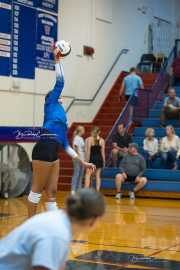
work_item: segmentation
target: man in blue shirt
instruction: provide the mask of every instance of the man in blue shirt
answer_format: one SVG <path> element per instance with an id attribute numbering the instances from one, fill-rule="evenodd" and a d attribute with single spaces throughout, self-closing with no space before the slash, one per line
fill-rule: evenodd
<path id="1" fill-rule="evenodd" d="M 127 102 L 133 94 L 134 96 L 132 101 L 131 99 L 131 102 L 129 112 L 129 118 L 130 122 L 132 121 L 133 113 L 133 106 L 135 106 L 137 102 L 138 93 L 137 92 L 138 89 L 144 89 L 143 81 L 142 81 L 141 77 L 137 75 L 136 71 L 136 67 L 135 69 L 134 67 L 130 69 L 130 71 L 129 75 L 126 76 L 123 81 L 122 84 L 120 91 L 120 99 L 123 95 L 124 93 Z"/>

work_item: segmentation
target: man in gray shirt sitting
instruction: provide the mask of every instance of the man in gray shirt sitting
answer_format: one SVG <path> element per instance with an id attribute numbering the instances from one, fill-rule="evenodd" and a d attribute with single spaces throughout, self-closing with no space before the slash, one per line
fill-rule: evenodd
<path id="1" fill-rule="evenodd" d="M 168 97 L 165 98 L 164 104 L 162 109 L 160 118 L 161 124 L 161 126 L 165 126 L 165 122 L 168 120 L 176 119 L 180 121 L 180 98 L 176 97 L 176 92 L 174 88 L 170 88 L 168 92 Z"/>
<path id="2" fill-rule="evenodd" d="M 130 199 L 135 199 L 135 193 L 142 189 L 146 184 L 147 182 L 147 178 L 143 176 L 146 168 L 146 164 L 145 160 L 138 152 L 138 145 L 134 143 L 130 143 L 132 144 L 129 144 L 128 153 L 122 160 L 121 164 L 120 165 L 120 171 L 122 172 L 117 174 L 115 180 L 116 188 L 117 190 L 116 199 L 121 199 L 122 196 L 121 191 L 121 186 L 123 182 L 127 181 L 134 182 L 136 185 L 133 190 L 134 191 L 129 192 Z"/>

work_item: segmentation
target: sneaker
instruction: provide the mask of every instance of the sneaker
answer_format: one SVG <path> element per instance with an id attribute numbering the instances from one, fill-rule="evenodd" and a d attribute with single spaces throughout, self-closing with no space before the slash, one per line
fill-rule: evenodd
<path id="1" fill-rule="evenodd" d="M 135 200 L 135 193 L 133 192 L 129 192 L 129 196 L 131 200 Z"/>
<path id="2" fill-rule="evenodd" d="M 117 193 L 115 197 L 116 199 L 120 200 L 122 198 L 122 194 L 121 193 Z"/>

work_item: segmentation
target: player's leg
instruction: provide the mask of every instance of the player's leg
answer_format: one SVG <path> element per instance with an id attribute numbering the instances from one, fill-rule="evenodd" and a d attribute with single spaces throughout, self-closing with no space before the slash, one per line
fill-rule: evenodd
<path id="1" fill-rule="evenodd" d="M 141 190 L 147 183 L 147 178 L 145 177 L 137 177 L 135 180 L 136 185 L 134 189 L 134 191 L 135 193 Z"/>
<path id="2" fill-rule="evenodd" d="M 83 185 L 84 173 L 85 169 L 84 171 L 84 167 L 81 163 L 80 165 L 80 169 L 79 176 L 78 187 L 76 188 L 81 189 Z"/>
<path id="3" fill-rule="evenodd" d="M 85 185 L 84 186 L 85 188 L 89 188 L 91 184 L 91 179 L 92 173 L 93 173 L 91 169 L 86 169 L 85 180 Z"/>
<path id="4" fill-rule="evenodd" d="M 61 96 L 62 90 L 63 92 L 64 84 L 64 74 L 62 65 L 60 61 L 60 57 L 56 49 L 52 52 L 54 53 L 55 64 L 56 80 L 55 84 L 53 88 L 46 96 L 45 103 L 50 103 L 57 102 Z"/>
<path id="5" fill-rule="evenodd" d="M 60 168 L 59 163 L 59 159 L 55 161 L 54 161 L 52 165 L 51 169 L 46 185 L 45 189 L 46 193 L 46 207 L 48 211 L 56 210 L 58 209 L 56 201 L 57 187 L 58 187 L 59 173 Z"/>
<path id="6" fill-rule="evenodd" d="M 71 192 L 76 192 L 78 188 L 78 184 L 80 175 L 81 173 L 81 169 L 80 162 L 77 160 L 73 160 L 73 173 L 71 187 Z"/>
<path id="7" fill-rule="evenodd" d="M 37 160 L 33 160 L 35 161 L 32 161 L 33 174 L 32 181 L 32 188 L 30 193 L 28 197 L 28 216 L 30 217 L 36 214 L 37 206 L 40 201 L 42 192 L 45 186 L 51 171 L 52 165 L 52 163 L 50 162 L 41 161 Z"/>
<path id="8" fill-rule="evenodd" d="M 118 174 L 117 174 L 115 178 L 116 192 L 116 199 L 121 199 L 122 195 L 121 194 L 121 188 L 122 184 L 125 180 L 122 174 L 120 173 Z"/>
<path id="9" fill-rule="evenodd" d="M 101 169 L 99 168 L 95 170 L 97 171 L 95 173 L 96 179 L 96 191 L 100 191 L 101 183 Z"/>

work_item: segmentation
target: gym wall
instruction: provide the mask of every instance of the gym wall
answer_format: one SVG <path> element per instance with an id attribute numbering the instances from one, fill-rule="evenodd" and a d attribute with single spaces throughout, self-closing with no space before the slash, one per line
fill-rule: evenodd
<path id="1" fill-rule="evenodd" d="M 63 95 L 79 98 L 91 98 L 94 94 L 121 49 L 129 49 L 129 53 L 121 57 L 100 93 L 92 104 L 86 105 L 82 104 L 73 106 L 68 113 L 69 123 L 76 121 L 91 121 L 107 94 L 120 71 L 129 69 L 129 67 L 137 64 L 142 53 L 146 52 L 147 48 L 146 38 L 148 26 L 151 23 L 154 16 L 171 22 L 174 30 L 172 30 L 169 36 L 172 46 L 177 33 L 176 24 L 179 19 L 179 15 L 177 11 L 179 7 L 178 0 L 168 1 L 170 0 L 75 0 L 61 0 L 59 3 L 59 10 L 58 17 L 59 23 L 58 36 L 71 42 L 72 46 L 72 54 L 64 60 L 65 76 L 66 83 Z M 35 80 L 7 77 L 0 77 L 0 105 L 1 125 L 41 125 L 43 117 L 43 106 L 44 96 L 53 86 L 55 78 L 53 71 L 36 68 L 35 75 Z M 83 55 L 83 45 L 91 46 L 96 50 L 93 58 L 88 57 Z M 64 106 L 67 107 L 73 98 L 64 97 Z"/>

